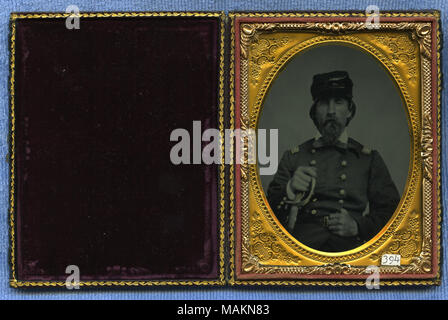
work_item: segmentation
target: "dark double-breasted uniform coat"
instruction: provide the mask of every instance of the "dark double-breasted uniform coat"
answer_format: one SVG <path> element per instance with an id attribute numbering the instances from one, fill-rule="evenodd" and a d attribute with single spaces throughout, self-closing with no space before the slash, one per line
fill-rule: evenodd
<path id="1" fill-rule="evenodd" d="M 361 245 L 375 236 L 386 224 L 393 214 L 399 202 L 400 198 L 398 191 L 381 156 L 377 151 L 368 149 L 353 139 L 349 138 L 346 143 L 339 143 L 335 145 L 326 146 L 321 143 L 321 139 L 311 139 L 297 147 L 285 152 L 278 166 L 278 170 L 268 188 L 268 200 L 270 205 L 280 222 L 286 227 L 292 204 L 288 204 L 287 185 L 298 166 L 316 166 L 317 176 L 314 191 L 308 203 L 299 210 L 294 228 L 290 231 L 293 236 L 302 243 L 314 249 L 330 252 L 346 251 Z M 331 232 L 327 227 L 328 215 L 340 211 L 343 207 L 358 224 L 358 235 L 351 237 L 342 237 Z"/>

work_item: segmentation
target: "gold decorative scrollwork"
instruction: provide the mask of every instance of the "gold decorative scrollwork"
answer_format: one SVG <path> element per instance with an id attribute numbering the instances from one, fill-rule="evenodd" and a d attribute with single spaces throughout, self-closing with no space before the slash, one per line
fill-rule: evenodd
<path id="1" fill-rule="evenodd" d="M 256 84 L 261 73 L 262 65 L 267 63 L 271 64 L 275 61 L 275 50 L 289 42 L 287 36 L 280 39 L 271 38 L 273 39 L 259 39 L 258 35 L 260 31 L 267 31 L 275 29 L 276 24 L 246 24 L 241 27 L 241 55 L 243 59 L 249 59 L 248 53 L 250 48 L 251 54 L 251 63 L 250 77 L 253 84 Z"/>
<path id="2" fill-rule="evenodd" d="M 283 248 L 285 247 L 279 243 L 277 238 L 274 233 L 270 232 L 263 232 L 262 222 L 260 213 L 256 212 L 251 216 L 251 235 L 253 241 L 250 250 L 258 259 L 260 262 L 272 260 L 278 260 L 285 261 L 289 263 L 296 264 L 300 262 L 300 259 Z"/>
<path id="3" fill-rule="evenodd" d="M 421 156 L 423 161 L 424 167 L 424 174 L 425 178 L 432 182 L 432 173 L 433 163 L 432 159 L 433 149 L 432 124 L 431 116 L 430 113 L 424 113 L 424 114 L 421 143 L 422 147 Z"/>
<path id="4" fill-rule="evenodd" d="M 407 224 L 404 228 L 398 230 L 393 233 L 391 243 L 383 249 L 377 253 L 370 255 L 370 259 L 373 261 L 377 261 L 380 260 L 383 254 L 399 254 L 403 258 L 410 258 L 418 255 L 419 251 L 419 244 L 420 230 L 419 215 L 416 211 L 412 211 L 410 215 Z"/>
<path id="5" fill-rule="evenodd" d="M 416 44 L 407 34 L 385 35 L 387 34 L 376 34 L 375 36 L 376 40 L 385 45 L 389 48 L 392 54 L 392 59 L 397 63 L 402 63 L 407 65 L 409 74 L 408 79 L 411 81 L 416 81 L 417 77 L 417 70 L 415 50 Z"/>
<path id="6" fill-rule="evenodd" d="M 342 22 L 331 22 L 327 23 L 308 23 L 304 24 L 304 29 L 309 29 L 316 30 L 316 29 L 322 32 L 327 32 L 340 34 L 359 30 L 361 29 L 365 29 L 366 27 L 365 23 L 361 22 L 354 23 Z"/>
<path id="7" fill-rule="evenodd" d="M 280 39 L 264 39 L 256 40 L 256 42 L 251 44 L 251 53 L 252 51 L 251 60 L 251 80 L 253 84 L 257 84 L 261 73 L 262 65 L 268 63 L 273 65 L 275 58 L 275 51 L 280 47 L 288 43 L 288 37 L 284 37 Z"/>
<path id="8" fill-rule="evenodd" d="M 257 31 L 265 30 L 272 30 L 275 28 L 275 24 L 244 24 L 241 28 L 241 39 L 240 41 L 241 55 L 243 59 L 247 59 L 248 57 L 248 47 L 249 47 L 251 43 L 253 38 L 257 39 Z"/>
<path id="9" fill-rule="evenodd" d="M 343 34 L 352 32 L 369 30 L 366 24 L 362 22 L 337 22 L 311 23 L 272 23 L 244 24 L 241 28 L 241 55 L 243 59 L 248 59 L 248 48 L 253 38 L 257 39 L 258 35 L 258 32 L 264 31 L 283 30 L 299 30 L 297 29 L 308 30 L 323 33 Z M 418 43 L 422 56 L 427 59 L 431 59 L 431 27 L 429 23 L 414 23 L 402 22 L 400 23 L 381 23 L 380 27 L 382 31 L 396 31 L 405 30 L 410 31 L 410 37 Z"/>
<path id="10" fill-rule="evenodd" d="M 424 58 L 431 60 L 431 26 L 428 24 L 424 24 L 422 25 L 417 25 L 414 30 L 412 34 L 412 39 L 417 41 L 418 42 L 420 47 L 420 51 Z"/>
<path id="11" fill-rule="evenodd" d="M 430 88 L 428 62 L 431 58 L 431 24 L 423 22 L 414 22 L 382 23 L 379 31 L 368 30 L 364 23 L 354 22 L 306 22 L 302 23 L 247 23 L 242 25 L 240 30 L 241 68 L 241 128 L 256 128 L 257 118 L 264 95 L 275 75 L 294 52 L 299 52 L 303 48 L 322 42 L 337 41 L 352 43 L 364 48 L 383 63 L 397 81 L 402 91 L 409 113 L 412 136 L 419 137 L 420 119 L 423 127 L 421 141 L 413 140 L 414 152 L 412 159 L 414 166 L 408 180 L 408 193 L 402 202 L 402 209 L 415 208 L 408 214 L 402 210 L 386 232 L 369 246 L 363 246 L 362 250 L 342 256 L 326 256 L 303 248 L 288 236 L 280 236 L 284 231 L 273 223 L 265 212 L 263 196 L 256 185 L 257 175 L 256 166 L 241 166 L 242 183 L 241 187 L 242 211 L 242 273 L 263 274 L 350 275 L 367 275 L 366 266 L 373 262 L 378 263 L 382 253 L 399 253 L 406 262 L 403 266 L 380 266 L 381 273 L 394 274 L 422 274 L 431 272 L 432 244 L 432 228 L 431 221 L 432 209 L 429 185 L 419 186 L 421 167 L 418 163 L 421 143 L 421 157 L 423 161 L 424 178 L 428 181 L 432 180 L 433 154 L 433 128 L 430 112 L 418 113 L 420 100 L 422 110 L 431 110 Z M 308 35 L 294 45 L 293 31 L 306 31 Z M 416 199 L 422 202 L 422 209 L 416 209 L 415 193 L 422 189 L 424 196 Z M 420 83 L 423 89 L 421 101 L 417 90 L 416 83 Z M 408 94 L 409 82 L 413 82 L 415 90 Z M 272 67 L 261 75 L 262 66 Z M 281 261 L 282 265 L 276 265 L 275 260 Z M 250 195 L 256 200 L 248 200 Z M 313 260 L 317 265 L 309 265 Z M 250 83 L 256 85 L 249 89 Z M 249 90 L 257 90 L 255 94 Z M 287 44 L 287 49 L 282 48 Z"/>

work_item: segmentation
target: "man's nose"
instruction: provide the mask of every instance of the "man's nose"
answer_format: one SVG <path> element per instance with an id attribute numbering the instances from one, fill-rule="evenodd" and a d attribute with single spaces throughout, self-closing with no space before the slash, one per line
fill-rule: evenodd
<path id="1" fill-rule="evenodd" d="M 327 114 L 331 115 L 335 114 L 335 105 L 333 101 L 329 101 L 327 110 Z"/>

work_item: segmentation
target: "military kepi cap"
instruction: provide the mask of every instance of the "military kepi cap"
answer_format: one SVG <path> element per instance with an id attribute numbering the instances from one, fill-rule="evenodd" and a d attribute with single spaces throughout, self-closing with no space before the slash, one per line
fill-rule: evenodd
<path id="1" fill-rule="evenodd" d="M 318 74 L 313 77 L 313 82 L 311 88 L 311 92 L 313 100 L 315 101 L 320 98 L 332 96 L 345 97 L 352 100 L 352 93 L 353 83 L 346 71 L 334 71 L 328 73 Z"/>

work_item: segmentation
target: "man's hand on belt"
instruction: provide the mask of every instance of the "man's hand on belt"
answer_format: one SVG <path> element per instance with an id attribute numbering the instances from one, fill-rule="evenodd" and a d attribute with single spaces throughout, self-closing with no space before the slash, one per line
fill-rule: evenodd
<path id="1" fill-rule="evenodd" d="M 329 215 L 328 222 L 328 229 L 335 234 L 345 237 L 356 236 L 358 233 L 358 227 L 357 223 L 349 214 L 343 207 L 340 211 Z"/>

